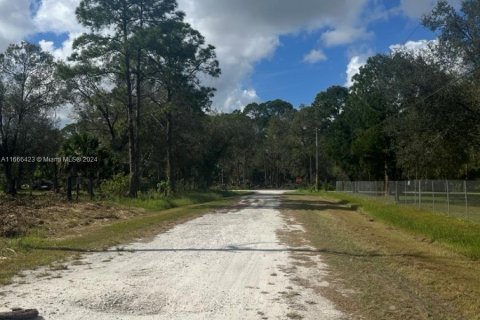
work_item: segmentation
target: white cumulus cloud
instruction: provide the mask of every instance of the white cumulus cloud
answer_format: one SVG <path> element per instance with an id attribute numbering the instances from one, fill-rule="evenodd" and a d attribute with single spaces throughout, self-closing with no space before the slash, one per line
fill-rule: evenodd
<path id="1" fill-rule="evenodd" d="M 297 35 L 303 32 L 319 31 L 323 36 L 323 43 L 328 46 L 343 45 L 367 38 L 372 35 L 367 28 L 368 22 L 363 21 L 365 8 L 370 4 L 370 0 L 304 0 L 300 1 L 256 0 L 229 1 L 221 0 L 178 0 L 180 10 L 185 11 L 187 21 L 204 35 L 208 43 L 215 45 L 217 54 L 222 70 L 222 74 L 219 79 L 206 83 L 217 88 L 213 106 L 224 111 L 230 111 L 246 103 L 260 100 L 254 88 L 246 84 L 255 69 L 255 64 L 274 55 L 276 50 L 281 44 L 281 35 Z M 75 10 L 81 0 L 41 0 L 33 18 L 30 10 L 31 0 L 0 0 L 0 49 L 4 49 L 9 42 L 18 41 L 33 33 L 42 32 L 51 32 L 68 35 L 67 40 L 58 46 L 46 38 L 38 43 L 46 50 L 52 52 L 57 59 L 63 59 L 71 53 L 71 46 L 74 38 L 84 30 L 75 18 Z M 306 62 L 320 61 L 325 58 L 320 48 L 305 55 Z"/>
<path id="2" fill-rule="evenodd" d="M 433 46 L 437 45 L 439 41 L 435 40 L 420 40 L 416 41 L 407 41 L 406 43 L 402 44 L 395 44 L 390 46 L 389 48 L 391 52 L 399 52 L 404 51 L 415 54 L 421 54 L 426 51 L 427 51 Z"/>
<path id="3" fill-rule="evenodd" d="M 35 16 L 34 20 L 37 30 L 41 32 L 49 32 L 62 33 L 69 32 L 77 33 L 85 30 L 77 21 L 75 14 L 75 11 L 81 0 L 41 0 L 41 3 Z"/>
<path id="4" fill-rule="evenodd" d="M 399 8 L 404 14 L 411 18 L 416 19 L 420 18 L 422 15 L 430 13 L 435 6 L 438 0 L 401 0 Z M 462 0 L 446 0 L 457 9 L 460 5 Z"/>
<path id="5" fill-rule="evenodd" d="M 427 13 L 431 11 L 437 1 L 435 0 L 401 0 L 400 5 L 400 7 L 404 14 L 405 14 L 410 17 L 415 18 L 420 18 L 422 15 Z"/>
<path id="6" fill-rule="evenodd" d="M 78 33 L 69 33 L 68 38 L 68 39 L 64 41 L 60 47 L 56 47 L 54 46 L 54 42 L 50 41 L 42 40 L 39 41 L 39 44 L 42 49 L 42 50 L 50 52 L 54 57 L 57 60 L 63 60 L 65 61 L 73 52 L 72 45 L 73 47 L 73 43 L 74 39 L 82 34 Z"/>
<path id="7" fill-rule="evenodd" d="M 222 71 L 220 78 L 211 84 L 218 89 L 212 105 L 218 109 L 225 111 L 230 111 L 237 108 L 246 102 L 254 101 L 262 98 L 246 94 L 246 92 L 253 92 L 254 88 L 244 87 L 254 69 L 255 64 L 263 59 L 271 57 L 281 43 L 280 36 L 285 35 L 294 35 L 303 31 L 308 32 L 328 28 L 328 32 L 332 32 L 338 29 L 345 30 L 350 30 L 360 23 L 360 17 L 368 2 L 367 0 L 329 0 L 323 1 L 313 0 L 291 1 L 263 0 L 254 0 L 230 1 L 220 0 L 179 0 L 179 8 L 186 12 L 186 20 L 206 37 L 207 42 L 216 46 L 216 50 Z M 335 43 L 342 44 L 355 41 L 365 36 L 364 34 L 351 32 L 349 36 Z M 319 61 L 323 58 L 320 51 L 316 52 L 305 53 L 307 58 L 310 54 L 308 61 Z M 336 45 L 332 39 L 331 46 Z"/>
<path id="8" fill-rule="evenodd" d="M 358 40 L 363 39 L 361 40 L 372 38 L 374 33 L 368 31 L 364 28 L 358 28 L 351 26 L 348 26 L 340 28 L 334 30 L 330 30 L 322 34 L 322 39 L 326 46 L 330 47 L 335 46 L 349 44 Z"/>
<path id="9" fill-rule="evenodd" d="M 57 34 L 68 34 L 67 39 L 57 48 L 52 41 L 41 40 L 39 43 L 43 50 L 51 52 L 57 60 L 64 60 L 71 55 L 73 42 L 81 33 L 87 30 L 79 24 L 76 18 L 75 11 L 81 0 L 42 0 L 34 18 L 35 29 L 40 32 L 53 32 Z"/>
<path id="10" fill-rule="evenodd" d="M 348 64 L 346 73 L 347 75 L 347 80 L 345 84 L 346 87 L 350 87 L 354 84 L 353 77 L 360 72 L 360 68 L 364 65 L 366 64 L 366 62 L 367 58 L 360 56 L 353 56 L 350 60 L 349 64 Z"/>
<path id="11" fill-rule="evenodd" d="M 35 32 L 34 29 L 34 25 L 31 17 L 30 8 L 30 0 L 0 0 L 0 52 L 3 52 L 7 48 L 9 44 L 17 42 L 23 39 L 27 36 Z"/>
<path id="12" fill-rule="evenodd" d="M 229 92 L 225 98 L 224 107 L 226 108 L 222 108 L 218 111 L 229 111 L 237 109 L 241 109 L 248 104 L 254 102 L 259 102 L 260 100 L 254 88 L 246 89 L 241 89 L 237 88 L 230 92 Z M 232 110 L 223 110 L 227 108 Z"/>
<path id="13" fill-rule="evenodd" d="M 323 51 L 319 49 L 315 49 L 311 51 L 304 57 L 304 62 L 310 63 L 313 64 L 318 62 L 327 60 L 327 57 Z"/>

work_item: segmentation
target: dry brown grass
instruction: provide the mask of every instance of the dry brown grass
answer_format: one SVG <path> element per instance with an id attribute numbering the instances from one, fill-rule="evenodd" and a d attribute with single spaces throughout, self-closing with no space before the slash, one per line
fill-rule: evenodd
<path id="1" fill-rule="evenodd" d="M 38 196 L 26 196 L 24 195 L 13 198 L 4 196 L 0 198 L 0 237 L 14 237 L 23 236 L 29 234 L 52 237 L 60 237 L 68 234 L 69 236 L 83 233 L 88 227 L 108 224 L 114 221 L 126 219 L 144 214 L 146 210 L 135 208 L 129 208 L 111 204 L 104 202 L 89 202 L 85 201 L 75 202 L 70 202 L 57 197 L 53 194 Z"/>
<path id="2" fill-rule="evenodd" d="M 105 203 L 90 203 L 86 202 L 74 203 L 49 201 L 20 203 L 3 205 L 13 207 L 15 213 L 29 221 L 19 224 L 25 229 L 21 236 L 11 237 L 0 237 L 0 285 L 10 283 L 14 275 L 18 275 L 24 270 L 33 269 L 39 266 L 51 265 L 55 263 L 64 263 L 65 259 L 78 257 L 79 253 L 102 250 L 125 243 L 142 240 L 146 241 L 158 234 L 166 231 L 177 225 L 198 217 L 205 213 L 223 209 L 235 203 L 236 197 L 159 211 L 139 209 L 129 209 L 116 205 L 112 205 Z M 10 209 L 6 215 L 13 214 Z M 39 224 L 40 219 L 45 222 Z"/>

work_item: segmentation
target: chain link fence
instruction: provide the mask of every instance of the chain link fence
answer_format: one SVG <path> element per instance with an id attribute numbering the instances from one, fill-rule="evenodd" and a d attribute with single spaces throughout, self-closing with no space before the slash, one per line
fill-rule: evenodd
<path id="1" fill-rule="evenodd" d="M 382 181 L 336 181 L 336 191 L 339 192 L 351 193 L 357 195 L 375 197 L 382 200 L 393 202 L 403 205 L 408 205 L 443 213 L 452 216 L 480 223 L 480 181 L 450 180 L 411 180 L 407 181 L 390 181 L 387 185 Z"/>

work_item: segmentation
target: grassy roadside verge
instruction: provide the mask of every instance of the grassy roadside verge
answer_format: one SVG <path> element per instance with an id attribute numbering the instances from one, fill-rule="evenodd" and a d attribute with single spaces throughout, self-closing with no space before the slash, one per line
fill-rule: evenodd
<path id="1" fill-rule="evenodd" d="M 113 202 L 124 206 L 140 208 L 152 211 L 156 211 L 163 210 L 212 201 L 222 200 L 222 199 L 242 194 L 241 192 L 225 191 L 209 191 L 207 192 L 189 192 L 185 194 L 170 198 L 158 197 L 141 196 L 135 199 L 125 197 L 116 199 Z M 247 195 L 247 192 L 243 193 Z"/>
<path id="2" fill-rule="evenodd" d="M 159 206 L 153 206 L 151 201 L 143 202 L 149 211 L 141 215 L 123 220 L 101 225 L 96 225 L 72 236 L 52 237 L 42 237 L 29 235 L 10 239 L 0 237 L 0 284 L 9 284 L 14 276 L 23 270 L 34 269 L 40 266 L 52 265 L 78 254 L 75 250 L 79 251 L 100 250 L 141 238 L 141 240 L 165 231 L 178 224 L 200 216 L 205 213 L 232 205 L 240 194 L 229 194 L 212 201 L 198 204 L 188 205 L 177 202 L 173 204 L 179 207 L 165 210 Z M 140 199 L 135 205 L 142 207 L 142 203 Z M 65 248 L 74 250 L 55 250 Z M 49 248 L 47 251 L 38 248 Z M 207 196 L 204 201 L 211 200 Z M 202 200 L 196 198 L 193 202 Z"/>
<path id="3" fill-rule="evenodd" d="M 353 209 L 346 201 L 336 200 L 315 194 L 296 194 L 287 196 L 283 203 L 283 213 L 301 224 L 307 232 L 302 235 L 290 235 L 289 245 L 298 245 L 298 241 L 305 240 L 319 251 L 323 260 L 329 267 L 328 286 L 315 289 L 331 300 L 352 319 L 479 319 L 480 309 L 480 280 L 478 279 L 479 261 L 473 260 L 431 240 L 405 231 L 364 212 Z"/>
<path id="4" fill-rule="evenodd" d="M 430 211 L 408 206 L 400 206 L 371 199 L 363 198 L 340 193 L 331 192 L 318 194 L 321 196 L 346 201 L 353 206 L 359 208 L 373 217 L 412 234 L 428 238 L 429 241 L 442 243 L 456 252 L 476 260 L 480 259 L 480 224 L 478 224 L 434 213 Z"/>

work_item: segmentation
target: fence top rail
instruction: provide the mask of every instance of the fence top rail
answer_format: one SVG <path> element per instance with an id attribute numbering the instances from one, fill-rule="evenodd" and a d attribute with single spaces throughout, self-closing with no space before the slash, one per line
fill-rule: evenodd
<path id="1" fill-rule="evenodd" d="M 478 183 L 480 186 L 480 180 L 464 180 L 452 179 L 454 180 L 448 179 L 413 179 L 409 180 L 389 180 L 389 183 L 402 182 L 411 182 L 409 183 L 416 182 L 437 182 L 446 183 L 444 182 L 455 183 Z M 338 180 L 335 182 L 340 183 L 385 183 L 385 181 L 381 180 Z"/>

